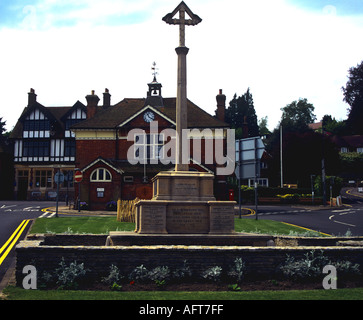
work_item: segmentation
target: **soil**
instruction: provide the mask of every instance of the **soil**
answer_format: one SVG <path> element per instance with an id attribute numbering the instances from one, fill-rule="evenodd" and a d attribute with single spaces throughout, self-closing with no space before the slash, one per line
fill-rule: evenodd
<path id="1" fill-rule="evenodd" d="M 231 290 L 228 283 L 168 283 L 162 286 L 158 286 L 153 283 L 128 283 L 122 285 L 121 291 L 127 292 L 132 291 L 227 291 Z M 282 290 L 313 290 L 324 289 L 322 285 L 322 281 L 302 282 L 287 280 L 267 280 L 265 281 L 245 281 L 237 286 L 241 289 L 238 291 L 258 291 L 269 290 L 273 291 Z M 363 279 L 338 281 L 338 288 L 363 288 Z M 102 283 L 98 283 L 92 287 L 83 288 L 89 290 L 98 290 L 107 291 L 111 290 L 109 286 Z"/>

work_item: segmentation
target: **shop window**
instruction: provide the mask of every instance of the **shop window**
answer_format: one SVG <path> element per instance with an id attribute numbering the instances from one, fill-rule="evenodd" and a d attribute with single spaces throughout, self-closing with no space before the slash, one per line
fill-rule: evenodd
<path id="1" fill-rule="evenodd" d="M 91 175 L 91 182 L 111 182 L 112 180 L 112 176 L 110 172 L 106 169 L 102 168 L 97 168 L 99 169 L 94 170 Z"/>
<path id="2" fill-rule="evenodd" d="M 36 171 L 35 172 L 35 185 L 36 187 L 45 188 L 51 188 L 52 186 L 52 171 L 48 170 L 38 170 Z"/>

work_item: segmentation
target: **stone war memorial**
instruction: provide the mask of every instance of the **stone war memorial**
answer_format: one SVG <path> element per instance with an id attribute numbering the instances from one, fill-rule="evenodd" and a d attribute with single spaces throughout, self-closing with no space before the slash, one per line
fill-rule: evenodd
<path id="1" fill-rule="evenodd" d="M 140 234 L 232 234 L 234 230 L 234 210 L 235 202 L 223 201 L 216 201 L 213 192 L 213 185 L 214 175 L 209 173 L 189 171 L 188 159 L 183 158 L 183 152 L 186 152 L 182 143 L 183 131 L 187 129 L 187 67 L 186 58 L 189 50 L 185 45 L 185 32 L 186 26 L 195 26 L 203 20 L 192 12 L 185 3 L 181 2 L 173 12 L 166 15 L 163 19 L 169 25 L 179 25 L 179 46 L 175 49 L 178 57 L 176 116 L 176 151 L 175 170 L 161 172 L 153 178 L 153 200 L 142 200 L 137 203 L 136 232 Z"/>

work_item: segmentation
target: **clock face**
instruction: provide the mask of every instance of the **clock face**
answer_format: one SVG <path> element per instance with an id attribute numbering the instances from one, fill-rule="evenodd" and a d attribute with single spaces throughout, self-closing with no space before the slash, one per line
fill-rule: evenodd
<path id="1" fill-rule="evenodd" d="M 148 111 L 144 113 L 144 120 L 149 123 L 150 122 L 152 122 L 154 120 L 155 116 L 153 112 L 149 111 Z"/>

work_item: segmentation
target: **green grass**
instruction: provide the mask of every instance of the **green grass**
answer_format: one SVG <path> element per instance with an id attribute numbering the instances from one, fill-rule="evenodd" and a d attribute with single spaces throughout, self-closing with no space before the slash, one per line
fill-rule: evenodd
<path id="1" fill-rule="evenodd" d="M 330 290 L 326 290 L 276 291 L 262 291 L 232 292 L 228 291 L 222 292 L 179 292 L 157 291 L 122 292 L 102 291 L 82 291 L 50 290 L 46 291 L 38 290 L 25 290 L 20 288 L 8 287 L 3 292 L 8 300 L 363 300 L 363 288 Z"/>
<path id="2" fill-rule="evenodd" d="M 90 234 L 107 234 L 111 231 L 134 231 L 135 227 L 135 223 L 121 223 L 116 221 L 116 217 L 61 217 L 57 218 L 46 219 L 48 218 L 37 219 L 33 225 L 30 233 L 70 233 L 81 234 L 85 233 Z"/>
<path id="3" fill-rule="evenodd" d="M 134 231 L 135 227 L 134 223 L 117 222 L 115 217 L 61 217 L 49 219 L 45 218 L 36 220 L 31 230 L 31 233 L 76 233 L 81 234 L 85 233 L 92 234 L 107 234 L 111 231 Z M 289 235 L 291 232 L 300 234 L 306 232 L 306 230 L 301 228 L 285 224 L 280 222 L 269 220 L 241 219 L 237 218 L 235 220 L 235 228 L 236 232 L 271 234 Z"/>
<path id="4" fill-rule="evenodd" d="M 310 234 L 314 233 L 317 235 L 321 236 L 320 232 L 309 231 L 306 229 L 297 226 L 293 226 L 285 223 L 271 220 L 242 219 L 236 218 L 235 221 L 235 228 L 236 232 L 259 233 L 265 234 L 269 234 L 288 235 L 292 233 L 295 234 L 304 234 L 308 232 Z"/>

